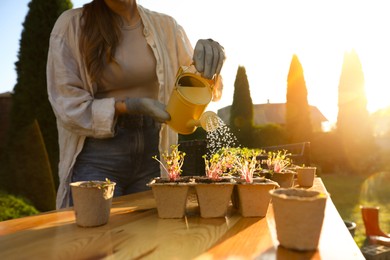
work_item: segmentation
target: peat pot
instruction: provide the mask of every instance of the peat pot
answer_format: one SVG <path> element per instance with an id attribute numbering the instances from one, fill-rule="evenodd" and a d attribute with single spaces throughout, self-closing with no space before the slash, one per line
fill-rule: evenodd
<path id="1" fill-rule="evenodd" d="M 298 189 L 292 188 L 286 189 L 282 188 L 269 191 L 272 197 L 272 199 L 276 231 L 278 240 L 281 246 L 291 249 L 298 250 L 316 250 L 318 245 L 323 223 L 326 203 L 328 196 L 327 194 L 305 189 Z"/>
<path id="2" fill-rule="evenodd" d="M 278 183 L 281 188 L 290 188 L 294 185 L 294 181 L 295 173 L 294 171 L 287 170 L 289 171 L 278 172 L 274 172 L 272 175 L 271 180 L 272 180 Z"/>
<path id="3" fill-rule="evenodd" d="M 218 181 L 204 182 L 198 179 L 195 187 L 199 205 L 200 210 L 200 214 L 202 218 L 210 218 L 225 217 L 227 213 L 228 208 L 230 204 L 234 185 L 234 183 L 227 180 Z"/>
<path id="4" fill-rule="evenodd" d="M 81 181 L 77 182 L 70 183 L 72 195 L 76 220 L 76 225 L 83 227 L 92 227 L 104 225 L 108 222 L 109 219 L 113 196 L 116 183 L 112 182 L 100 181 Z"/>
<path id="5" fill-rule="evenodd" d="M 152 188 L 152 190 L 156 203 L 159 218 L 182 218 L 185 216 L 187 196 L 190 185 L 188 178 L 181 178 L 177 181 L 164 181 L 164 179 L 156 178 L 149 183 L 148 182 L 148 186 Z"/>
<path id="6" fill-rule="evenodd" d="M 238 183 L 235 188 L 236 189 L 235 193 L 237 194 L 238 198 L 238 207 L 240 214 L 244 217 L 262 217 L 266 216 L 271 198 L 269 191 L 280 186 L 277 183 L 271 180 L 267 179 L 261 179 L 257 180 L 255 179 L 253 183 L 239 182 Z"/>
<path id="7" fill-rule="evenodd" d="M 297 175 L 297 179 L 299 186 L 304 187 L 309 187 L 313 186 L 314 179 L 316 174 L 316 167 L 298 167 L 300 168 L 296 168 Z"/>

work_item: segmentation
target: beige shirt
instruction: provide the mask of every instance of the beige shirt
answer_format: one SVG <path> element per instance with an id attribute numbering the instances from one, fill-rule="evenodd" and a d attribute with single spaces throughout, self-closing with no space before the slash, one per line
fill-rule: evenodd
<path id="1" fill-rule="evenodd" d="M 143 33 L 144 27 L 140 19 L 139 22 L 132 26 L 122 25 L 121 30 L 122 37 L 119 45 L 117 46 L 114 57 L 115 61 L 106 65 L 101 76 L 98 80 L 98 89 L 95 97 L 100 98 L 113 97 L 117 100 L 122 100 L 128 97 L 146 97 L 156 99 L 158 98 L 159 85 L 156 73 L 156 59 L 150 46 L 149 46 Z"/>
<path id="2" fill-rule="evenodd" d="M 47 67 L 47 79 L 49 100 L 56 116 L 59 138 L 60 155 L 59 170 L 59 178 L 60 182 L 57 194 L 56 208 L 69 206 L 70 184 L 73 165 L 83 146 L 86 137 L 105 138 L 112 137 L 114 133 L 115 115 L 115 99 L 111 97 L 99 99 L 95 98 L 97 90 L 97 84 L 92 82 L 87 73 L 85 65 L 78 47 L 80 27 L 80 19 L 83 9 L 72 9 L 65 12 L 59 17 L 51 33 Z M 146 9 L 141 6 L 137 6 L 144 26 L 143 33 L 156 58 L 156 73 L 159 85 L 158 96 L 159 101 L 166 104 L 173 88 L 176 74 L 179 66 L 191 64 L 193 49 L 183 29 L 172 17 Z M 170 145 L 177 142 L 177 134 L 163 124 L 160 134 L 160 152 L 168 149 Z"/>

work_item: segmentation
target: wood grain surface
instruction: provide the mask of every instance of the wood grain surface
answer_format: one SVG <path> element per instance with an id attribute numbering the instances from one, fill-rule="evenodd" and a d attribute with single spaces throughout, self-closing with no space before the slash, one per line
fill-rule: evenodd
<path id="1" fill-rule="evenodd" d="M 234 208 L 230 207 L 226 217 L 209 219 L 200 217 L 195 194 L 192 192 L 189 197 L 186 217 L 182 219 L 161 219 L 157 217 L 156 205 L 151 191 L 139 193 L 115 198 L 113 202 L 109 223 L 101 227 L 87 228 L 78 227 L 75 223 L 74 213 L 72 208 L 49 212 L 29 217 L 0 222 L 0 259 L 279 259 L 331 259 L 364 259 L 364 258 L 337 211 L 331 199 L 327 202 L 325 217 L 318 250 L 310 252 L 297 252 L 278 246 L 271 202 L 266 218 L 242 218 Z M 316 178 L 314 186 L 310 189 L 326 191 L 320 178 Z"/>

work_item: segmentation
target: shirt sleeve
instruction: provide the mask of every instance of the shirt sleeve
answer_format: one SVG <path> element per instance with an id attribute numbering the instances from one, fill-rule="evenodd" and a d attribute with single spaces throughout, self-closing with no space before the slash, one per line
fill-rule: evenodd
<path id="1" fill-rule="evenodd" d="M 71 33 L 71 29 L 67 28 L 63 35 L 52 32 L 50 39 L 47 67 L 47 84 L 49 100 L 59 123 L 65 128 L 80 135 L 91 136 L 97 138 L 103 138 L 113 136 L 114 132 L 113 128 L 115 115 L 115 98 L 98 99 L 94 99 L 93 94 L 93 87 L 84 76 L 85 70 L 82 66 L 81 58 L 77 56 L 78 50 L 78 46 L 75 34 L 67 38 L 66 35 Z M 60 19 L 57 23 L 61 23 Z"/>
<path id="2" fill-rule="evenodd" d="M 183 27 L 177 24 L 176 38 L 179 63 L 180 63 L 179 66 L 185 65 L 189 65 L 192 63 L 193 49 L 193 48 L 189 39 Z"/>

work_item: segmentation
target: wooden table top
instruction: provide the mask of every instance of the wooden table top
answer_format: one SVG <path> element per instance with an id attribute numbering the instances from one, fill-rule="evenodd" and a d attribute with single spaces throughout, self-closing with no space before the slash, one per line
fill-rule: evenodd
<path id="1" fill-rule="evenodd" d="M 231 207 L 226 218 L 205 219 L 200 217 L 197 205 L 190 201 L 187 217 L 180 219 L 158 219 L 157 212 L 153 196 L 151 191 L 119 197 L 114 199 L 109 223 L 101 227 L 89 228 L 81 228 L 76 225 L 73 209 L 69 208 L 28 217 L 0 222 L 0 259 L 208 259 L 332 259 L 365 259 L 353 239 L 330 198 L 327 203 L 323 227 L 318 250 L 309 252 L 301 252 L 289 250 L 278 246 L 271 202 L 266 218 L 243 218 Z M 310 189 L 326 191 L 320 178 L 316 178 L 314 186 Z"/>

